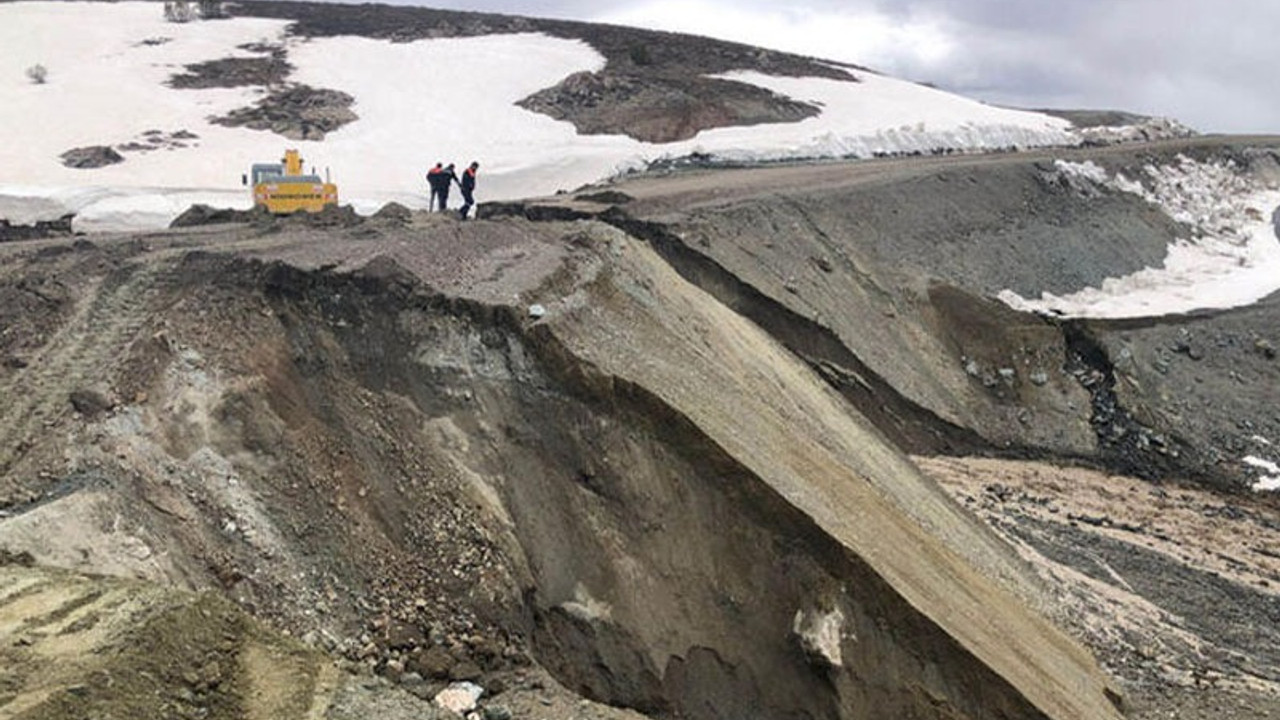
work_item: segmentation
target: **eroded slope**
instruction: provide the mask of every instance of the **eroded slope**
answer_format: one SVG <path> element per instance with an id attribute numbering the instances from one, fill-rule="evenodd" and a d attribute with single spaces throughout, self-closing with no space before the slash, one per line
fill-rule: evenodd
<path id="1" fill-rule="evenodd" d="M 436 689 L 450 679 L 476 678 L 491 688 L 518 686 L 532 662 L 588 697 L 653 713 L 705 717 L 1070 717 L 1113 717 L 1105 682 L 1085 653 L 1024 606 L 1039 595 L 1024 566 L 931 484 L 837 393 L 769 336 L 675 274 L 648 245 L 600 223 L 453 222 L 417 216 L 328 229 L 298 224 L 212 228 L 70 245 L 51 242 L 7 246 L 3 281 L 16 294 L 33 275 L 60 292 L 13 314 L 42 335 L 5 338 L 5 397 L 22 403 L 5 436 L 3 543 L 48 562 L 141 575 L 219 591 L 257 614 L 359 664 Z M 103 306 L 114 332 L 94 340 Z M 983 572 L 1002 578 L 1021 598 L 983 578 Z"/>

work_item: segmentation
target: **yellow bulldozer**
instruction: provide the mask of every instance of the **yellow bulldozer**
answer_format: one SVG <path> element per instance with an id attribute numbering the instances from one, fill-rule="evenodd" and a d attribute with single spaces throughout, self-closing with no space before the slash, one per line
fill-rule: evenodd
<path id="1" fill-rule="evenodd" d="M 242 183 L 250 187 L 255 206 L 261 206 L 275 214 L 289 214 L 299 211 L 318 212 L 329 206 L 336 206 L 338 202 L 337 186 L 329 181 L 327 168 L 323 181 L 314 171 L 310 174 L 303 174 L 303 161 L 297 149 L 288 149 L 280 163 L 259 163 L 253 164 L 249 175 L 242 176 Z"/>

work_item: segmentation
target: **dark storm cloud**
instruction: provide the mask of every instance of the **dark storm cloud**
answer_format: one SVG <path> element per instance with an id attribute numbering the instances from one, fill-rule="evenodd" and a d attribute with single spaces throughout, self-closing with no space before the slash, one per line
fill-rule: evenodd
<path id="1" fill-rule="evenodd" d="M 1173 117 L 1205 132 L 1280 132 L 1280 84 L 1274 80 L 1280 59 L 1275 30 L 1280 27 L 1280 1 L 1267 0 L 812 0 L 782 4 L 755 0 L 704 0 L 680 3 L 667 0 L 605 0 L 597 2 L 529 2 L 502 0 L 441 2 L 398 0 L 401 4 L 420 4 L 456 9 L 590 20 L 623 18 L 634 24 L 715 36 L 869 65 L 903 78 L 930 82 L 943 88 L 991 102 L 1026 107 L 1113 108 Z M 868 27 L 868 34 L 858 37 L 856 24 Z"/>

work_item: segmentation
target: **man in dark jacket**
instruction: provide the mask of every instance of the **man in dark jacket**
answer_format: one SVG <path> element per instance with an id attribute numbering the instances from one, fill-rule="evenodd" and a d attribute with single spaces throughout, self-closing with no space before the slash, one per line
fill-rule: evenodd
<path id="1" fill-rule="evenodd" d="M 443 211 L 447 209 L 447 203 L 448 197 L 452 184 L 459 184 L 459 179 L 455 171 L 455 167 L 453 163 L 449 163 L 442 171 L 440 177 L 440 182 L 441 186 L 439 191 L 440 203 L 440 210 Z"/>
<path id="2" fill-rule="evenodd" d="M 444 176 L 443 162 L 438 162 L 426 173 L 426 179 L 430 189 L 429 211 L 435 211 L 441 194 L 442 179 Z M 444 210 L 443 205 L 441 203 L 439 209 Z"/>
<path id="3" fill-rule="evenodd" d="M 478 162 L 473 161 L 464 173 L 460 182 L 460 186 L 464 201 L 464 203 L 460 210 L 460 217 L 464 220 L 468 219 L 469 210 L 474 206 L 473 190 L 474 191 L 476 179 L 476 172 L 479 166 Z"/>
<path id="4" fill-rule="evenodd" d="M 460 182 L 451 163 L 445 167 L 439 162 L 425 175 L 431 190 L 429 210 L 433 211 L 437 210 L 442 211 L 447 210 L 447 202 L 451 184 Z"/>

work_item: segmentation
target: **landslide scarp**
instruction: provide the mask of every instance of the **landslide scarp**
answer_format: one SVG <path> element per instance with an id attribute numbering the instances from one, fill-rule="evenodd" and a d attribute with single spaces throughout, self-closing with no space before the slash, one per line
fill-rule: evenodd
<path id="1" fill-rule="evenodd" d="M 115 264 L 67 253 L 42 268 L 67 286 L 74 313 L 50 315 L 51 339 L 22 355 L 63 369 L 38 383 L 35 367 L 9 369 L 8 388 L 31 387 L 30 405 L 45 409 L 4 474 L 9 493 L 0 542 L 46 562 L 132 574 L 212 590 L 318 646 L 397 681 L 412 676 L 433 690 L 459 678 L 512 689 L 538 664 L 585 697 L 659 714 L 698 717 L 1112 717 L 1103 681 L 1086 655 L 947 547 L 962 549 L 986 573 L 1034 598 L 1037 591 L 1021 563 L 934 487 L 815 373 L 762 331 L 680 277 L 643 243 L 600 223 L 448 222 L 416 217 L 406 226 L 258 229 L 236 226 L 153 236 Z M 104 342 L 81 342 L 97 307 L 114 303 L 139 309 Z M 68 388 L 88 383 L 107 401 L 96 414 L 69 408 Z M 18 278 L 37 258 L 10 251 L 4 278 Z"/>
<path id="2" fill-rule="evenodd" d="M 1122 472 L 1245 490 L 1252 471 L 1242 460 L 1279 432 L 1273 412 L 1277 376 L 1274 296 L 1248 308 L 1167 316 L 1121 321 L 1075 320 L 1017 312 L 994 298 L 1004 290 L 1036 299 L 1043 292 L 1066 295 L 1165 263 L 1169 248 L 1207 231 L 1186 223 L 1198 217 L 1215 217 L 1245 198 L 1222 198 L 1219 210 L 1178 211 L 1212 195 L 1196 190 L 1195 172 L 1229 175 L 1234 193 L 1260 194 L 1280 177 L 1276 138 L 1214 138 L 1124 148 L 965 158 L 689 172 L 629 179 L 614 187 L 633 200 L 600 216 L 648 239 L 684 276 L 748 316 L 825 374 L 902 447 L 925 453 L 977 452 L 1084 462 Z M 1227 238 L 1247 219 L 1269 219 L 1275 208 L 1254 208 L 1216 229 Z M 1128 188 L 1087 179 L 1072 168 L 1133 180 Z M 1165 207 L 1156 202 L 1157 177 L 1182 178 L 1163 189 Z"/>

